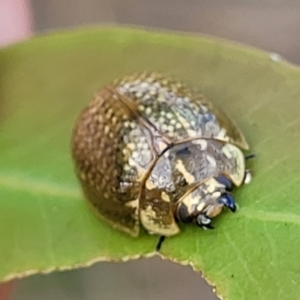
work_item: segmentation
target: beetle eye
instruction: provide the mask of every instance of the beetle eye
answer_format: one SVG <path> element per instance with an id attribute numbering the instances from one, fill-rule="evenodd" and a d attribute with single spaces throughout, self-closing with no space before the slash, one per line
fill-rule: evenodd
<path id="1" fill-rule="evenodd" d="M 178 208 L 178 217 L 181 222 L 186 223 L 191 223 L 193 219 L 191 215 L 190 215 L 186 206 L 184 203 L 181 203 Z"/>
<path id="2" fill-rule="evenodd" d="M 216 177 L 216 180 L 223 185 L 224 185 L 227 191 L 232 191 L 233 187 L 233 185 L 230 179 L 229 180 L 226 176 L 222 175 L 218 175 L 220 176 Z"/>

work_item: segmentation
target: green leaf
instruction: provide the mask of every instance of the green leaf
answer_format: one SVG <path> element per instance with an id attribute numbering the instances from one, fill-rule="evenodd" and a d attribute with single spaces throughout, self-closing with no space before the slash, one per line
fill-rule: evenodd
<path id="1" fill-rule="evenodd" d="M 166 258 L 182 263 L 189 263 L 197 270 L 203 271 L 206 279 L 217 287 L 217 293 L 225 299 L 297 299 L 300 280 L 300 206 L 299 195 L 300 171 L 299 122 L 300 100 L 300 71 L 287 63 L 275 60 L 269 54 L 218 40 L 129 29 L 104 28 L 94 29 L 65 32 L 36 38 L 0 51 L 0 239 L 0 278 L 4 280 L 36 273 L 86 266 L 98 261 L 109 260 L 124 260 L 141 256 L 153 255 L 157 238 L 143 233 L 138 240 L 114 230 L 94 217 L 83 200 L 73 169 L 70 153 L 70 138 L 73 125 L 80 111 L 90 100 L 94 92 L 112 80 L 134 71 L 153 70 L 172 75 L 200 88 L 207 97 L 228 113 L 235 121 L 244 133 L 256 158 L 251 164 L 255 178 L 250 185 L 241 188 L 235 193 L 239 208 L 236 214 L 224 213 L 214 222 L 216 229 L 212 231 L 202 231 L 192 226 L 182 226 L 182 234 L 164 241 L 161 254 Z"/>

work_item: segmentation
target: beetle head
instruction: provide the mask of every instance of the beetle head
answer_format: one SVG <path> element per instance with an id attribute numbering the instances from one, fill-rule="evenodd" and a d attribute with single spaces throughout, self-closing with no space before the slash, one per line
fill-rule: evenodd
<path id="1" fill-rule="evenodd" d="M 185 196 L 177 205 L 177 218 L 184 223 L 189 223 L 194 222 L 196 225 L 205 229 L 212 229 L 211 220 L 215 217 L 220 214 L 223 208 L 225 207 L 229 208 L 232 212 L 236 212 L 236 207 L 234 199 L 230 193 L 228 192 L 232 190 L 233 183 L 225 176 L 220 174 L 220 176 L 213 178 L 208 179 L 207 181 L 201 184 L 194 190 L 190 193 Z"/>

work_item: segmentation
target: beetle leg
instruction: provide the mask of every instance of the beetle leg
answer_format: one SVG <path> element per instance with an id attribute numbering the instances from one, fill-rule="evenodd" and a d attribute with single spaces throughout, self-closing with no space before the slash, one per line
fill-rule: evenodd
<path id="1" fill-rule="evenodd" d="M 220 183 L 226 187 L 224 188 L 228 191 L 232 191 L 233 189 L 233 185 L 232 181 L 226 176 L 224 175 L 220 175 L 214 178 Z"/>
<path id="2" fill-rule="evenodd" d="M 214 228 L 211 224 L 212 218 L 219 214 L 224 206 L 228 208 L 233 212 L 237 211 L 236 210 L 236 207 L 234 199 L 229 193 L 224 193 L 219 197 L 212 203 L 206 207 L 204 211 L 197 216 L 196 221 L 197 225 L 205 229 L 214 229 Z"/>
<path id="3" fill-rule="evenodd" d="M 205 225 L 201 226 L 205 229 L 208 229 L 213 230 L 214 228 L 215 227 L 210 224 Z"/>
<path id="4" fill-rule="evenodd" d="M 255 157 L 257 155 L 253 154 L 250 154 L 245 156 L 245 160 L 251 159 Z"/>
<path id="5" fill-rule="evenodd" d="M 211 218 L 209 218 L 206 214 L 202 214 L 202 213 L 198 215 L 196 219 L 196 222 L 198 226 L 204 229 L 214 229 L 214 228 L 211 224 Z"/>
<path id="6" fill-rule="evenodd" d="M 159 252 L 161 248 L 162 244 L 164 241 L 166 237 L 163 235 L 162 234 L 159 238 L 158 242 L 156 246 L 156 252 Z"/>
<path id="7" fill-rule="evenodd" d="M 251 182 L 252 178 L 252 171 L 250 169 L 246 169 L 245 172 L 243 183 L 245 184 L 249 184 Z"/>
<path id="8" fill-rule="evenodd" d="M 234 199 L 229 193 L 225 193 L 222 195 L 217 199 L 218 203 L 222 204 L 226 207 L 228 208 L 233 212 L 237 211 L 236 210 L 236 207 Z"/>
<path id="9" fill-rule="evenodd" d="M 143 226 L 149 233 L 154 234 L 158 234 L 168 236 L 170 236 L 178 234 L 180 230 L 175 220 L 173 210 L 173 205 L 168 195 L 163 191 L 154 188 L 152 189 L 142 190 L 139 198 L 140 200 L 140 210 L 139 212 L 140 216 L 140 220 Z"/>

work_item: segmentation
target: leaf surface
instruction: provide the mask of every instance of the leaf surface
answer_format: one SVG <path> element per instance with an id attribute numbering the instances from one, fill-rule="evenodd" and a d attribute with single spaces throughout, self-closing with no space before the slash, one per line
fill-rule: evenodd
<path id="1" fill-rule="evenodd" d="M 282 61 L 275 61 L 266 53 L 219 40 L 122 28 L 93 28 L 81 30 L 57 33 L 36 38 L 0 51 L 0 267 L 0 279 L 5 280 L 35 273 L 86 266 L 97 261 L 126 259 L 153 254 L 157 238 L 144 233 L 137 240 L 111 228 L 95 218 L 83 200 L 73 169 L 70 153 L 70 139 L 73 126 L 80 111 L 91 100 L 93 93 L 114 79 L 135 71 L 156 71 L 174 76 L 202 90 L 205 96 L 224 110 L 240 127 L 257 157 L 249 165 L 254 171 L 254 178 L 251 184 L 234 192 L 240 208 L 236 214 L 225 212 L 214 222 L 216 229 L 212 231 L 202 231 L 192 226 L 182 226 L 182 234 L 164 241 L 161 253 L 165 258 L 184 263 L 191 263 L 196 270 L 201 270 L 209 282 L 216 286 L 218 294 L 225 299 L 296 299 L 299 294 L 300 274 L 300 203 L 299 199 L 300 173 L 299 115 L 300 107 L 300 70 Z"/>

